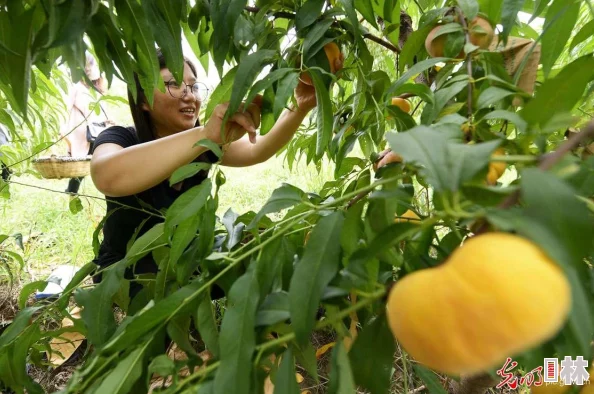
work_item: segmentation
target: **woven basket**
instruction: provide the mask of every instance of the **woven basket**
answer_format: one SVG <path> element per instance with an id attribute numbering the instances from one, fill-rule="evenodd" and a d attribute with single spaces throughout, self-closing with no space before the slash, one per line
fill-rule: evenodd
<path id="1" fill-rule="evenodd" d="M 73 178 L 86 176 L 90 174 L 90 166 L 91 156 L 81 157 L 59 156 L 53 155 L 38 158 L 32 162 L 35 169 L 40 173 L 43 178 L 52 179 Z"/>

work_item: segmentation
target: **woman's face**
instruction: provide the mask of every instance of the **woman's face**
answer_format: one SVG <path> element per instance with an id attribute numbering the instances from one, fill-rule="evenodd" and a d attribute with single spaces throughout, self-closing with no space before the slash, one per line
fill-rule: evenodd
<path id="1" fill-rule="evenodd" d="M 154 125 L 158 137 L 164 137 L 170 135 L 189 129 L 194 128 L 198 117 L 201 101 L 192 92 L 191 87 L 197 80 L 190 67 L 187 63 L 184 63 L 184 82 L 187 86 L 185 95 L 183 95 L 185 85 L 180 81 L 176 81 L 171 72 L 167 68 L 159 70 L 166 85 L 165 93 L 155 89 L 154 94 L 154 100 L 152 109 L 145 103 L 143 108 L 149 112 Z M 184 96 L 180 98 L 173 97 L 170 92 L 179 97 Z"/>

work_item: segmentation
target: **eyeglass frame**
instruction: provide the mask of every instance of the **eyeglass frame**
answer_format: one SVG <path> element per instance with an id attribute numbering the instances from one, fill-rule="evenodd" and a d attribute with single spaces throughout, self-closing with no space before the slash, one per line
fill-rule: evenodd
<path id="1" fill-rule="evenodd" d="M 166 84 L 167 90 L 171 97 L 175 98 L 180 99 L 184 98 L 187 94 L 189 85 L 185 83 L 185 81 L 180 82 L 184 85 L 183 94 L 179 97 L 174 96 L 169 87 L 173 85 L 177 88 L 181 88 L 181 85 L 178 85 L 177 81 L 172 79 L 164 83 Z M 193 92 L 194 96 L 198 98 L 198 100 L 203 101 L 207 99 L 210 93 L 210 89 L 202 82 L 195 81 L 191 86 L 199 85 L 203 87 L 206 91 L 205 97 L 203 98 Z"/>

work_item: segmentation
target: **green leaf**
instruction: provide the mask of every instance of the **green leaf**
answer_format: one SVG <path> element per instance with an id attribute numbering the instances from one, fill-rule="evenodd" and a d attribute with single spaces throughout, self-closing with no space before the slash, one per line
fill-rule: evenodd
<path id="1" fill-rule="evenodd" d="M 446 23 L 448 24 L 440 25 L 434 34 L 434 38 L 436 38 L 442 35 L 459 32 L 463 32 L 463 26 L 458 23 Z"/>
<path id="2" fill-rule="evenodd" d="M 10 29 L 9 35 L 10 41 L 6 40 L 0 29 L 0 40 L 6 44 L 10 50 L 19 54 L 19 56 L 9 55 L 0 52 L 0 63 L 3 63 L 9 72 L 9 77 L 13 95 L 19 111 L 26 117 L 28 96 L 31 79 L 31 70 L 33 53 L 31 51 L 31 43 L 35 26 L 35 8 L 31 8 L 18 15 L 18 23 L 16 19 L 12 25 L 6 21 L 1 22 L 7 25 L 3 29 Z"/>
<path id="3" fill-rule="evenodd" d="M 95 346 L 102 346 L 116 330 L 116 324 L 112 308 L 112 298 L 118 291 L 120 287 L 120 283 L 123 279 L 125 265 L 117 264 L 103 272 L 101 283 L 91 290 L 87 289 L 76 289 L 74 294 L 77 304 L 82 307 L 81 316 L 87 330 L 87 337 L 90 343 Z"/>
<path id="4" fill-rule="evenodd" d="M 120 394 L 129 393 L 142 374 L 144 353 L 150 340 L 147 344 L 134 350 L 126 357 L 116 365 L 115 369 L 108 373 L 96 391 L 98 393 L 107 393 Z"/>
<path id="5" fill-rule="evenodd" d="M 354 6 L 357 11 L 364 17 L 366 21 L 372 25 L 375 29 L 379 30 L 378 26 L 376 22 L 375 16 L 371 0 L 354 0 Z"/>
<path id="6" fill-rule="evenodd" d="M 153 306 L 132 316 L 125 324 L 120 325 L 110 340 L 103 348 L 103 352 L 110 353 L 120 351 L 129 347 L 153 329 L 169 319 L 179 312 L 194 299 L 205 292 L 207 288 L 204 284 L 203 280 L 197 279 L 173 293 Z"/>
<path id="7" fill-rule="evenodd" d="M 594 77 L 594 59 L 591 54 L 579 58 L 566 66 L 553 78 L 545 81 L 536 94 L 535 98 L 530 101 L 520 113 L 527 123 L 531 125 L 539 124 L 543 126 L 556 114 L 570 111 L 582 97 L 585 88 Z"/>
<path id="8" fill-rule="evenodd" d="M 347 352 L 342 341 L 338 341 L 335 346 L 332 352 L 332 361 L 330 375 L 330 379 L 327 394 L 351 394 L 356 392 L 356 388 Z"/>
<path id="9" fill-rule="evenodd" d="M 362 69 L 365 73 L 369 73 L 373 65 L 373 58 L 363 39 L 363 32 L 361 28 L 361 25 L 358 21 L 358 17 L 354 5 L 353 0 L 340 0 L 339 2 L 345 10 L 348 20 L 352 27 L 352 32 L 355 38 L 356 51 L 356 55 L 361 61 Z M 400 8 L 398 7 L 397 11 L 399 14 Z"/>
<path id="10" fill-rule="evenodd" d="M 178 225 L 190 217 L 197 214 L 204 205 L 211 192 L 212 185 L 210 179 L 206 179 L 199 185 L 193 187 L 177 198 L 167 211 L 165 222 L 165 232 L 170 235 L 174 226 Z"/>
<path id="11" fill-rule="evenodd" d="M 217 358 L 219 357 L 219 333 L 216 326 L 215 318 L 212 301 L 211 302 L 210 294 L 206 293 L 199 303 L 197 311 L 195 324 L 208 350 Z"/>
<path id="12" fill-rule="evenodd" d="M 0 350 L 9 345 L 22 334 L 24 330 L 26 330 L 29 325 L 31 320 L 36 312 L 43 307 L 28 307 L 18 312 L 11 324 L 4 331 L 0 337 Z"/>
<path id="13" fill-rule="evenodd" d="M 524 4 L 525 0 L 503 0 L 502 8 L 501 13 L 501 22 L 503 26 L 503 30 L 501 34 L 502 40 L 507 43 L 507 38 L 515 24 L 519 12 L 522 8 Z"/>
<path id="14" fill-rule="evenodd" d="M 340 263 L 340 234 L 344 219 L 341 212 L 336 212 L 322 218 L 313 229 L 302 258 L 296 266 L 291 282 L 289 290 L 290 307 L 292 324 L 298 343 L 303 344 L 307 341 L 315 323 L 315 316 L 323 291 L 335 275 Z"/>
<path id="15" fill-rule="evenodd" d="M 315 87 L 315 92 L 317 103 L 316 112 L 317 110 L 317 116 L 316 120 L 317 126 L 316 151 L 316 157 L 320 160 L 332 138 L 333 120 L 332 103 L 330 99 L 329 92 L 324 83 L 320 73 L 316 70 L 310 70 L 310 74 Z"/>
<path id="16" fill-rule="evenodd" d="M 468 21 L 472 21 L 477 15 L 479 10 L 479 6 L 476 0 L 457 0 L 457 2 Z"/>
<path id="17" fill-rule="evenodd" d="M 522 198 L 526 206 L 527 214 L 537 221 L 543 224 L 563 242 L 567 251 L 571 254 L 573 263 L 579 268 L 582 264 L 582 259 L 587 256 L 592 247 L 592 240 L 594 236 L 594 225 L 589 216 L 589 212 L 585 204 L 576 198 L 575 191 L 567 184 L 550 174 L 537 169 L 527 169 L 522 172 Z M 547 215 L 542 215 L 542 212 L 547 212 Z"/>
<path id="18" fill-rule="evenodd" d="M 580 30 L 574 37 L 569 48 L 569 53 L 578 45 L 588 39 L 594 36 L 594 20 L 591 20 L 580 29 Z"/>
<path id="19" fill-rule="evenodd" d="M 122 0 L 114 3 L 120 24 L 123 31 L 126 44 L 126 47 L 131 49 L 134 56 L 143 67 L 139 76 L 141 84 L 146 94 L 149 104 L 152 105 L 153 99 L 153 92 L 159 78 L 159 64 L 154 44 L 155 42 L 151 28 L 142 6 L 136 0 Z"/>
<path id="20" fill-rule="evenodd" d="M 247 4 L 247 0 L 231 0 L 222 2 L 217 1 L 210 3 L 210 15 L 214 30 L 212 43 L 214 50 L 214 62 L 221 76 L 223 66 L 227 54 L 233 41 L 232 39 L 233 29 L 239 17 Z"/>
<path id="21" fill-rule="evenodd" d="M 181 24 L 182 20 L 182 15 L 187 15 L 187 6 L 185 0 L 154 0 L 153 14 L 147 13 L 154 24 L 150 27 L 154 28 L 153 32 L 157 43 L 162 50 L 168 67 L 177 81 L 183 80 L 184 62 L 185 64 L 182 46 L 182 42 L 181 38 L 182 32 Z M 143 1 L 142 4 L 149 4 L 151 1 Z"/>
<path id="22" fill-rule="evenodd" d="M 447 394 L 447 391 L 443 387 L 440 382 L 436 374 L 432 371 L 425 367 L 420 364 L 413 364 L 414 371 L 421 379 L 425 384 L 430 394 Z"/>
<path id="23" fill-rule="evenodd" d="M 494 141 L 472 145 L 468 145 L 447 140 L 447 136 L 440 132 L 423 126 L 419 126 L 404 133 L 388 133 L 386 137 L 393 151 L 401 155 L 405 162 L 415 162 L 423 166 L 420 171 L 427 180 L 437 191 L 448 190 L 458 190 L 462 183 L 472 178 L 487 165 L 490 155 L 500 142 Z"/>
<path id="24" fill-rule="evenodd" d="M 449 85 L 438 90 L 435 94 L 435 100 L 433 105 L 426 105 L 421 116 L 421 122 L 428 125 L 434 122 L 439 116 L 445 105 L 463 90 L 468 84 L 468 80 L 465 75 L 463 79 L 452 83 Z"/>
<path id="25" fill-rule="evenodd" d="M 0 382 L 8 385 L 18 392 L 22 393 L 25 387 L 27 393 L 36 394 L 41 394 L 45 391 L 31 378 L 27 372 L 27 362 L 30 349 L 35 343 L 41 339 L 41 335 L 38 324 L 33 324 L 20 333 L 18 340 L 6 349 L 0 352 Z"/>
<path id="26" fill-rule="evenodd" d="M 317 369 L 316 351 L 309 340 L 304 346 L 300 347 L 293 341 L 290 345 L 292 350 L 295 355 L 297 361 L 313 379 L 317 382 L 319 382 L 319 379 Z"/>
<path id="27" fill-rule="evenodd" d="M 482 92 L 479 97 L 476 104 L 478 110 L 479 109 L 486 108 L 501 101 L 504 98 L 514 94 L 515 93 L 502 88 L 496 87 L 489 87 Z"/>
<path id="28" fill-rule="evenodd" d="M 219 341 L 220 351 L 220 364 L 214 379 L 214 394 L 226 394 L 230 393 L 243 394 L 250 394 L 250 383 L 252 372 L 252 358 L 256 342 L 254 327 L 256 311 L 259 298 L 259 287 L 253 271 L 249 271 L 238 279 L 231 288 L 228 297 L 228 305 L 222 323 Z"/>
<path id="29" fill-rule="evenodd" d="M 299 394 L 300 390 L 296 380 L 295 361 L 290 347 L 283 354 L 282 358 L 274 383 L 274 394 Z"/>
<path id="30" fill-rule="evenodd" d="M 262 79 L 256 82 L 250 90 L 245 102 L 249 103 L 253 102 L 256 95 L 260 92 L 269 88 L 276 82 L 282 79 L 289 73 L 296 72 L 291 68 L 284 68 L 275 70 L 268 74 Z"/>
<path id="31" fill-rule="evenodd" d="M 291 73 L 287 74 L 279 81 L 274 103 L 273 112 L 275 119 L 279 117 L 286 105 L 287 100 L 292 97 L 293 97 L 294 91 L 297 86 L 299 82 L 299 73 Z"/>
<path id="32" fill-rule="evenodd" d="M 185 219 L 175 228 L 171 242 L 171 248 L 166 262 L 163 262 L 164 266 L 159 268 L 159 272 L 157 276 L 157 280 L 155 292 L 155 300 L 157 301 L 161 299 L 165 293 L 166 282 L 167 276 L 177 264 L 179 270 L 179 260 L 182 254 L 196 237 L 198 229 L 201 223 L 201 215 L 198 213 Z M 181 284 L 186 284 L 182 281 L 177 282 Z"/>
<path id="33" fill-rule="evenodd" d="M 340 242 L 344 252 L 348 255 L 352 254 L 358 247 L 359 240 L 363 239 L 363 226 L 362 215 L 364 204 L 362 203 L 357 203 L 349 208 L 347 211 L 341 234 Z"/>
<path id="34" fill-rule="evenodd" d="M 379 394 L 388 392 L 390 386 L 391 374 L 391 368 L 386 368 L 392 364 L 395 348 L 392 334 L 388 325 L 386 315 L 382 314 L 365 327 L 363 329 L 355 341 L 349 353 L 350 364 L 357 367 L 352 369 L 356 384 L 368 389 L 373 394 Z M 368 356 L 373 353 L 373 357 Z"/>
<path id="35" fill-rule="evenodd" d="M 255 265 L 257 279 L 260 286 L 260 296 L 262 300 L 272 289 L 275 281 L 281 274 L 282 268 L 284 264 L 292 264 L 293 260 L 292 250 L 285 237 L 279 237 L 265 246 L 262 251 Z"/>
<path id="36" fill-rule="evenodd" d="M 175 374 L 176 368 L 173 360 L 172 360 L 165 354 L 161 354 L 153 359 L 149 365 L 148 370 L 149 374 L 154 373 L 158 374 L 159 376 L 164 377 Z"/>
<path id="37" fill-rule="evenodd" d="M 76 214 L 84 209 L 82 202 L 79 196 L 76 196 L 76 197 L 70 200 L 69 203 L 69 209 L 72 214 Z"/>
<path id="38" fill-rule="evenodd" d="M 29 297 L 34 291 L 39 290 L 43 290 L 48 282 L 43 280 L 31 282 L 24 286 L 21 290 L 18 303 L 19 309 L 24 309 L 27 301 Z"/>
<path id="39" fill-rule="evenodd" d="M 482 120 L 503 119 L 508 121 L 514 123 L 516 127 L 520 133 L 525 133 L 527 126 L 526 121 L 523 120 L 521 116 L 514 112 L 503 110 L 497 110 L 490 112 L 483 117 Z"/>
<path id="40" fill-rule="evenodd" d="M 276 55 L 276 51 L 267 49 L 263 49 L 245 56 L 239 64 L 234 83 L 228 108 L 225 117 L 227 118 L 237 111 L 244 97 L 253 83 L 255 79 L 266 65 L 271 63 L 274 59 Z"/>
<path id="41" fill-rule="evenodd" d="M 314 23 L 321 13 L 324 4 L 324 0 L 308 0 L 299 8 L 295 16 L 295 26 L 298 32 Z"/>
<path id="42" fill-rule="evenodd" d="M 401 75 L 404 71 L 405 66 L 410 66 L 414 63 L 414 59 L 418 52 L 424 47 L 424 43 L 430 31 L 432 30 L 433 26 L 426 26 L 423 28 L 415 31 L 411 34 L 409 36 L 402 48 L 399 59 L 399 72 Z"/>
<path id="43" fill-rule="evenodd" d="M 541 61 L 545 76 L 548 76 L 556 60 L 563 51 L 566 44 L 569 40 L 574 26 L 578 17 L 580 6 L 579 2 L 575 2 L 563 0 L 555 0 L 548 10 L 546 15 L 542 38 L 542 48 Z"/>
<path id="44" fill-rule="evenodd" d="M 190 324 L 191 316 L 182 316 L 184 315 L 171 319 L 167 325 L 167 332 L 169 336 L 178 346 L 182 350 L 191 358 L 196 359 L 198 358 L 198 355 L 192 346 L 189 340 Z"/>
<path id="45" fill-rule="evenodd" d="M 218 145 L 213 141 L 209 139 L 202 139 L 193 145 L 194 147 L 201 146 L 206 148 L 216 155 L 219 159 L 222 157 L 223 153 L 220 146 Z"/>
<path id="46" fill-rule="evenodd" d="M 334 21 L 331 19 L 325 19 L 318 22 L 310 29 L 305 38 L 303 42 L 303 54 L 305 59 L 309 59 L 313 57 L 321 48 L 314 48 L 317 50 L 312 50 L 317 42 L 319 42 L 326 32 L 330 27 Z"/>
<path id="47" fill-rule="evenodd" d="M 433 58 L 427 59 L 417 63 L 413 66 L 409 68 L 407 72 L 402 75 L 395 83 L 391 85 L 387 91 L 385 95 L 390 97 L 394 95 L 393 92 L 413 78 L 413 77 L 422 72 L 439 63 L 443 63 L 447 62 L 450 58 L 442 57 L 440 58 Z"/>
<path id="48" fill-rule="evenodd" d="M 289 310 L 290 306 L 288 293 L 282 291 L 272 293 L 267 296 L 257 312 L 255 326 L 270 326 L 280 322 L 287 321 L 290 317 L 290 312 Z"/>
<path id="49" fill-rule="evenodd" d="M 130 265 L 131 264 L 156 248 L 165 245 L 164 231 L 164 227 L 163 223 L 158 223 L 136 240 L 129 249 L 126 255 L 126 259 Z"/>
<path id="50" fill-rule="evenodd" d="M 208 119 L 210 118 L 214 109 L 217 105 L 229 100 L 231 96 L 231 94 L 238 69 L 238 65 L 225 74 L 213 92 L 209 97 L 207 106 L 205 112 L 205 118 Z"/>
<path id="51" fill-rule="evenodd" d="M 195 175 L 199 172 L 205 170 L 209 170 L 213 164 L 200 162 L 198 163 L 191 163 L 183 166 L 174 171 L 169 180 L 170 187 L 175 184 Z"/>
<path id="52" fill-rule="evenodd" d="M 305 195 L 303 191 L 289 184 L 284 183 L 282 186 L 274 190 L 271 196 L 265 204 L 247 227 L 248 230 L 254 228 L 259 222 L 264 215 L 282 210 L 293 206 L 302 202 Z"/>
<path id="53" fill-rule="evenodd" d="M 427 103 L 429 104 L 433 104 L 435 99 L 434 94 L 428 86 L 424 84 L 418 84 L 406 84 L 401 86 L 392 93 L 395 95 L 400 95 L 404 93 L 411 93 L 417 96 Z"/>

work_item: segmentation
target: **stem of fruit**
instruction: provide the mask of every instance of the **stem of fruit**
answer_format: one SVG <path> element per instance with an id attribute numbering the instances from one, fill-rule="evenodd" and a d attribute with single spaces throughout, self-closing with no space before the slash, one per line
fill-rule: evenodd
<path id="1" fill-rule="evenodd" d="M 471 53 L 466 54 L 466 59 L 467 71 L 469 80 L 468 87 L 468 97 L 467 101 L 468 113 L 468 118 L 469 122 L 472 122 L 473 113 L 472 109 L 473 89 L 472 66 Z M 462 25 L 465 32 L 466 39 L 466 43 L 470 43 L 470 36 L 467 23 L 465 17 L 462 12 L 460 8 L 456 8 L 460 20 Z"/>

